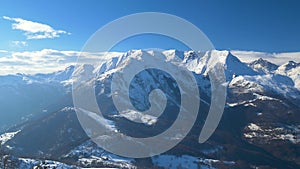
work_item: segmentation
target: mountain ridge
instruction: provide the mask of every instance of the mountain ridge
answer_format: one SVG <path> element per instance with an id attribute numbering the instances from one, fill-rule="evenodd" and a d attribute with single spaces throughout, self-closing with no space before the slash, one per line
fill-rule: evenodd
<path id="1" fill-rule="evenodd" d="M 111 80 L 115 72 L 122 71 L 133 59 L 139 59 L 141 55 L 153 56 L 158 54 L 165 61 L 184 66 L 192 72 L 197 81 L 200 90 L 201 104 L 195 126 L 184 140 L 178 146 L 162 155 L 145 160 L 137 159 L 118 163 L 118 158 L 104 151 L 96 145 L 92 145 L 80 126 L 76 117 L 75 108 L 67 101 L 61 101 L 62 107 L 56 106 L 57 110 L 50 110 L 41 117 L 29 120 L 18 126 L 11 128 L 3 136 L 11 136 L 8 141 L 4 139 L 3 149 L 17 156 L 35 158 L 49 158 L 76 166 L 87 167 L 129 166 L 134 168 L 135 166 L 164 167 L 166 164 L 161 164 L 164 159 L 174 159 L 174 161 L 170 160 L 168 165 L 175 165 L 178 161 L 181 165 L 198 163 L 201 167 L 230 168 L 248 168 L 252 166 L 276 168 L 294 168 L 300 166 L 300 161 L 297 157 L 297 153 L 293 153 L 291 149 L 299 149 L 298 134 L 300 137 L 299 111 L 300 109 L 296 101 L 300 101 L 300 91 L 295 87 L 295 83 L 288 73 L 280 74 L 275 71 L 261 72 L 241 61 L 228 51 L 213 51 L 198 53 L 193 51 L 179 52 L 175 50 L 161 51 L 153 51 L 133 50 L 119 56 L 110 56 L 102 65 L 84 64 L 68 68 L 64 71 L 55 72 L 50 74 L 39 74 L 35 77 L 24 75 L 27 79 L 21 79 L 22 75 L 17 75 L 21 82 L 21 86 L 43 86 L 47 85 L 59 87 L 59 93 L 69 96 L 65 99 L 70 101 L 70 90 L 73 80 L 81 80 L 71 76 L 71 72 L 78 75 L 90 72 L 94 73 L 96 78 L 95 94 L 99 105 L 103 106 L 104 116 L 113 123 L 116 131 L 135 136 L 150 136 L 161 132 L 164 127 L 168 127 L 176 117 L 169 112 L 176 112 L 181 103 L 177 93 L 177 85 L 168 75 L 150 70 L 139 73 L 132 82 L 130 99 L 135 106 L 142 110 L 149 108 L 148 96 L 152 89 L 159 87 L 163 90 L 170 101 L 167 104 L 167 115 L 154 119 L 148 119 L 142 123 L 137 125 L 130 121 L 137 114 L 120 115 L 114 107 L 111 98 Z M 210 106 L 210 83 L 208 72 L 207 63 L 215 64 L 218 60 L 224 65 L 226 78 L 228 85 L 226 105 L 222 120 L 214 134 L 205 144 L 199 144 L 197 139 Z M 286 158 L 280 153 L 281 149 L 275 149 L 279 146 L 289 149 L 290 153 Z M 264 60 L 261 59 L 251 65 L 259 64 L 264 66 Z M 97 153 L 98 158 L 92 153 L 87 153 L 92 147 Z M 289 70 L 297 75 L 297 66 Z M 50 138 L 46 140 L 48 133 L 52 133 Z M 31 145 L 30 139 L 33 139 L 34 146 Z M 142 81 L 147 81 L 147 83 L 138 83 Z M 41 95 L 46 94 L 40 91 Z M 9 133 L 17 133 L 13 135 Z"/>

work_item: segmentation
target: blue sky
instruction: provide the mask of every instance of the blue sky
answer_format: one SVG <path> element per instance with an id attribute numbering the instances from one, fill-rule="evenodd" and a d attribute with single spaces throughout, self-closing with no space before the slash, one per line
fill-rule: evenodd
<path id="1" fill-rule="evenodd" d="M 300 23 L 299 19 L 300 15 L 300 1 L 263 1 L 259 0 L 245 1 L 195 1 L 147 0 L 143 1 L 133 0 L 93 0 L 87 1 L 53 0 L 46 3 L 38 0 L 19 1 L 9 0 L 1 1 L 0 12 L 1 19 L 0 22 L 0 49 L 17 51 L 28 50 L 40 50 L 46 48 L 61 50 L 80 50 L 85 42 L 97 29 L 111 21 L 120 17 L 133 13 L 150 11 L 170 13 L 186 19 L 201 29 L 213 43 L 217 49 L 228 49 L 249 50 L 269 52 L 276 52 L 299 51 L 300 33 Z M 55 29 L 64 30 L 71 33 L 70 35 L 63 34 L 58 38 L 49 39 L 27 40 L 22 31 L 18 30 L 11 30 L 12 22 L 2 18 L 2 16 L 7 16 L 13 18 L 19 18 L 49 25 Z M 149 48 L 153 47 L 166 48 L 185 48 L 176 42 L 165 37 L 161 38 L 157 36 L 148 35 L 132 38 L 115 50 L 126 50 L 130 48 Z M 26 41 L 26 46 L 12 44 L 12 41 Z M 171 41 L 175 44 L 170 46 Z"/>
<path id="2" fill-rule="evenodd" d="M 70 58 L 74 59 L 85 43 L 93 33 L 106 24 L 114 20 L 127 15 L 140 12 L 160 12 L 172 14 L 178 16 L 187 20 L 195 25 L 206 34 L 216 48 L 219 49 L 266 52 L 270 53 L 291 52 L 299 52 L 300 48 L 299 44 L 300 40 L 300 9 L 299 11 L 300 1 L 295 0 L 281 1 L 244 0 L 242 1 L 232 0 L 230 1 L 220 0 L 205 1 L 177 0 L 90 0 L 86 1 L 56 0 L 47 1 L 33 0 L 20 1 L 12 0 L 2 0 L 0 7 L 0 65 L 2 69 L 0 74 L 16 73 L 16 70 L 27 73 L 38 72 L 44 69 L 46 65 L 51 67 L 47 71 L 58 69 L 54 62 L 62 62 L 61 68 L 69 64 L 73 64 L 73 60 L 67 62 Z M 173 49 L 185 50 L 188 48 L 181 43 L 173 39 L 157 35 L 140 35 L 125 40 L 112 49 L 116 51 L 126 51 L 132 49 L 150 48 Z M 30 67 L 35 68 L 35 71 L 28 71 Z"/>

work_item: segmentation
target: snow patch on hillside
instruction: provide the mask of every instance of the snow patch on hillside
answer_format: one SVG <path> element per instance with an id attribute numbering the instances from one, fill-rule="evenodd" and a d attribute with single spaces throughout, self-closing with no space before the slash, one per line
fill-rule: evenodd
<path id="1" fill-rule="evenodd" d="M 79 169 L 79 167 L 74 166 L 65 164 L 60 162 L 49 160 L 38 160 L 26 158 L 20 158 L 18 159 L 20 163 L 19 168 L 26 169 L 38 169 L 42 168 L 57 169 Z"/>
<path id="2" fill-rule="evenodd" d="M 244 137 L 247 139 L 249 139 L 251 141 L 256 141 L 256 140 L 264 143 L 268 143 L 269 141 L 276 140 L 281 140 L 285 141 L 285 140 L 289 141 L 294 144 L 296 144 L 300 143 L 300 126 L 282 126 L 278 127 L 264 126 L 259 126 L 258 124 L 250 123 L 245 129 Z"/>
<path id="3" fill-rule="evenodd" d="M 96 167 L 92 164 L 96 164 L 99 166 L 108 166 L 112 167 L 133 169 L 137 167 L 133 166 L 134 159 L 122 157 L 112 154 L 106 151 L 101 148 L 96 144 L 90 140 L 88 140 L 82 144 L 77 147 L 76 147 L 63 157 L 66 157 L 78 159 L 77 164 L 81 166 L 88 167 Z"/>
<path id="4" fill-rule="evenodd" d="M 12 132 L 8 132 L 0 135 L 0 141 L 1 145 L 4 145 L 7 141 L 11 140 L 14 136 L 20 132 L 22 130 L 17 130 L 19 131 Z"/>
<path id="5" fill-rule="evenodd" d="M 223 161 L 212 159 L 208 159 L 196 157 L 188 155 L 177 156 L 173 155 L 161 155 L 157 156 L 151 157 L 152 161 L 153 164 L 159 167 L 161 167 L 171 169 L 183 168 L 184 169 L 196 169 L 200 168 L 211 169 L 215 169 L 214 164 L 218 164 L 219 163 L 230 166 L 235 164 L 235 162 L 233 161 Z"/>

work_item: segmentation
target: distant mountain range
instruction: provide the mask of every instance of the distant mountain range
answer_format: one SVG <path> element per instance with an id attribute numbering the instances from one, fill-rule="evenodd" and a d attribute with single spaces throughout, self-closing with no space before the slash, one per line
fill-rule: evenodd
<path id="1" fill-rule="evenodd" d="M 97 66 L 86 64 L 68 67 L 64 70 L 48 74 L 27 75 L 23 74 L 0 76 L 0 106 L 1 112 L 0 125 L 3 135 L 0 134 L 2 165 L 18 168 L 30 168 L 34 166 L 43 166 L 71 168 L 84 167 L 149 168 L 153 167 L 172 168 L 232 168 L 282 168 L 291 169 L 300 168 L 300 63 L 290 61 L 282 65 L 277 65 L 261 58 L 250 63 L 243 63 L 229 51 L 219 51 L 215 50 L 203 52 L 168 50 L 164 51 L 152 51 L 135 50 L 113 56 L 109 56 L 103 64 Z M 141 110 L 149 108 L 149 101 L 148 96 L 152 89 L 159 88 L 164 91 L 168 99 L 167 108 L 163 115 L 157 119 L 148 119 L 139 124 L 129 121 L 135 114 L 119 115 L 113 104 L 110 91 L 111 81 L 114 73 L 122 71 L 130 61 L 138 59 L 142 55 L 161 56 L 166 62 L 172 62 L 177 56 L 181 59 L 180 64 L 192 72 L 198 83 L 201 99 L 199 114 L 194 126 L 186 138 L 178 145 L 164 154 L 144 159 L 133 159 L 120 157 L 105 151 L 93 143 L 81 128 L 75 113 L 72 101 L 72 82 L 77 79 L 72 77 L 72 73 L 81 74 L 91 70 L 96 74 L 97 80 L 95 91 L 98 103 L 102 106 L 106 117 L 115 130 L 135 136 L 154 135 L 163 131 L 170 126 L 176 117 L 173 112 L 179 111 L 180 103 L 178 88 L 170 76 L 153 70 L 146 70 L 137 75 L 131 85 L 131 93 L 130 98 L 134 106 Z M 224 67 L 226 79 L 228 86 L 225 110 L 220 124 L 211 138 L 204 144 L 198 144 L 198 137 L 207 115 L 209 109 L 211 96 L 211 86 L 206 65 L 210 59 L 216 57 Z M 144 80 L 148 83 L 139 83 Z M 150 127 L 154 123 L 156 127 Z"/>

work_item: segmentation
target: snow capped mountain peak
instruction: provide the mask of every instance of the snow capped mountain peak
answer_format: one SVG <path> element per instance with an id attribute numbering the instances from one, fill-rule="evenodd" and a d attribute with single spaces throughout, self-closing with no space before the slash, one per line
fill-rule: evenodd
<path id="1" fill-rule="evenodd" d="M 185 54 L 184 55 L 183 62 L 187 63 L 188 62 L 191 60 L 193 60 L 200 57 L 199 56 L 198 54 L 200 53 L 193 51 L 187 51 L 183 53 Z"/>
<path id="2" fill-rule="evenodd" d="M 234 77 L 238 75 L 254 75 L 258 74 L 246 65 L 246 64 L 242 62 L 235 56 L 229 51 L 225 50 L 221 51 L 213 50 L 208 52 L 207 52 L 201 60 L 202 63 L 203 61 L 205 62 L 200 65 L 207 65 L 207 63 L 213 65 L 215 64 L 211 62 L 218 62 L 224 65 L 225 69 L 226 80 L 229 81 Z M 206 70 L 204 74 L 208 74 L 207 70 Z"/>
<path id="3" fill-rule="evenodd" d="M 75 66 L 73 65 L 68 66 L 64 71 L 67 72 L 72 72 L 72 74 L 75 68 Z"/>
<path id="4" fill-rule="evenodd" d="M 271 63 L 272 62 L 269 62 L 266 60 L 262 58 L 260 58 L 250 63 L 251 64 L 259 64 L 265 66 L 263 65 L 267 65 Z"/>
<path id="5" fill-rule="evenodd" d="M 242 62 L 228 50 L 218 51 L 220 50 L 211 50 L 211 51 L 192 53 L 188 56 L 192 56 L 196 55 L 199 57 L 195 57 L 187 62 L 183 61 L 186 65 L 187 69 L 196 73 L 197 74 L 202 74 L 207 77 L 209 70 L 211 69 L 206 66 L 210 65 L 210 67 L 211 67 L 218 63 L 224 65 L 225 70 L 226 80 L 229 81 L 234 77 L 238 75 L 254 75 L 259 74 L 253 70 L 246 64 Z"/>
<path id="6" fill-rule="evenodd" d="M 225 64 L 232 63 L 240 63 L 238 64 L 242 63 L 240 60 L 229 51 L 224 51 L 220 54 L 222 55 L 220 56 L 225 58 L 225 63 L 224 61 Z"/>
<path id="7" fill-rule="evenodd" d="M 289 61 L 286 65 L 290 65 L 291 67 L 295 67 L 299 65 L 299 64 L 293 61 Z"/>
<path id="8" fill-rule="evenodd" d="M 82 64 L 80 65 L 75 69 L 74 74 L 79 74 L 88 72 L 92 72 L 94 70 L 94 66 L 90 64 Z"/>
<path id="9" fill-rule="evenodd" d="M 288 72 L 293 71 L 291 70 L 299 67 L 300 67 L 300 63 L 297 63 L 293 61 L 290 61 L 286 63 L 279 67 L 276 72 L 280 74 L 288 74 Z"/>
<path id="10" fill-rule="evenodd" d="M 224 63 L 226 63 L 227 58 L 228 59 L 239 60 L 231 54 L 228 50 L 220 50 L 222 51 L 217 50 L 213 50 L 208 52 L 211 54 L 209 55 L 216 56 L 220 59 L 218 60 L 220 60 Z"/>
<path id="11" fill-rule="evenodd" d="M 221 56 L 225 58 L 224 62 L 225 68 L 225 72 L 227 80 L 229 81 L 234 77 L 240 75 L 249 75 L 253 76 L 258 74 L 246 64 L 240 61 L 237 57 L 233 55 L 228 51 L 227 52 L 223 52 Z M 227 53 L 227 57 L 226 55 Z"/>
<path id="12" fill-rule="evenodd" d="M 278 66 L 261 58 L 258 58 L 260 59 L 254 61 L 249 64 L 250 67 L 256 71 L 263 74 L 267 74 L 272 73 L 277 69 L 278 69 Z"/>
<path id="13" fill-rule="evenodd" d="M 293 61 L 289 61 L 278 68 L 275 73 L 285 76 L 286 76 L 293 80 L 294 84 L 294 87 L 298 89 L 300 92 L 300 63 L 297 63 Z"/>
<path id="14" fill-rule="evenodd" d="M 175 56 L 181 59 L 182 60 L 186 59 L 185 58 L 185 52 L 173 49 L 171 50 L 166 50 L 162 52 L 163 54 L 167 56 L 168 60 L 172 60 L 176 57 Z"/>
<path id="15" fill-rule="evenodd" d="M 75 66 L 72 65 L 65 68 L 65 69 L 61 71 L 55 72 L 52 74 L 50 76 L 49 80 L 54 81 L 60 81 L 58 82 L 64 81 L 70 79 L 70 76 L 71 78 L 73 71 L 74 73 Z"/>

